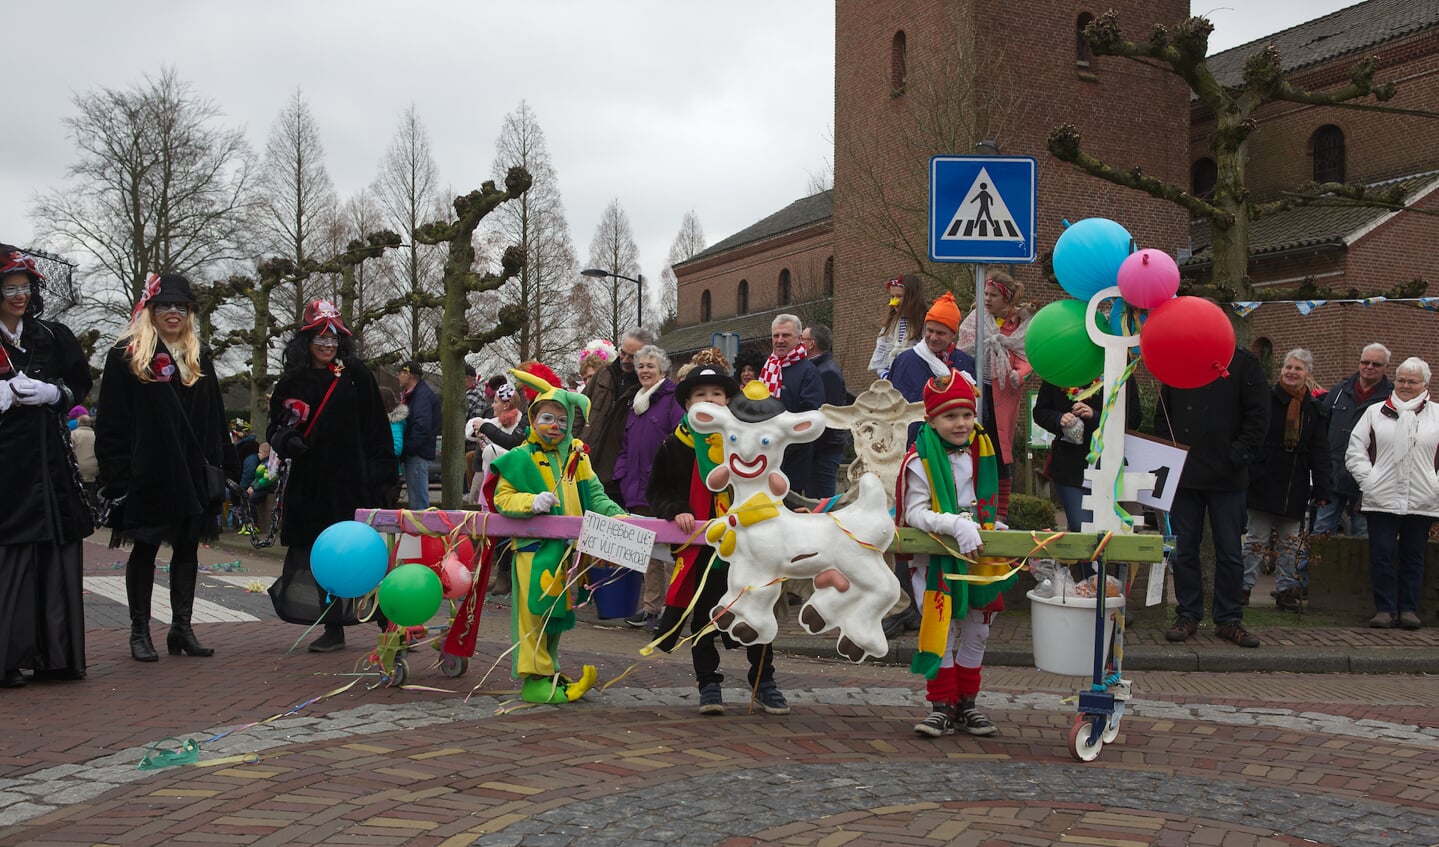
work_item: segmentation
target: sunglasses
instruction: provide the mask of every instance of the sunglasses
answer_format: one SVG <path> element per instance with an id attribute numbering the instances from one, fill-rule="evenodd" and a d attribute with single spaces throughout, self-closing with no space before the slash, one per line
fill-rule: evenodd
<path id="1" fill-rule="evenodd" d="M 328 337 L 317 337 L 311 340 L 311 346 L 323 348 L 338 348 L 340 342 L 338 338 Z"/>
<path id="2" fill-rule="evenodd" d="M 162 314 L 173 313 L 181 315 L 187 315 L 191 309 L 187 304 L 169 303 L 154 304 L 154 310 L 156 314 Z"/>
<path id="3" fill-rule="evenodd" d="M 1361 367 L 1376 367 L 1380 368 L 1385 367 L 1385 362 L 1377 362 L 1362 360 L 1359 363 Z"/>
<path id="4" fill-rule="evenodd" d="M 7 286 L 0 290 L 0 294 L 3 294 L 3 299 L 16 299 L 29 296 L 32 292 L 31 286 L 25 285 L 26 286 L 12 287 Z"/>

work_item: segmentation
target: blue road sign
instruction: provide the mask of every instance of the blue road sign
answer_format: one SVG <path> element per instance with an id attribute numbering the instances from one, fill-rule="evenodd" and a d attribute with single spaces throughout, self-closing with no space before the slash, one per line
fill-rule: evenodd
<path id="1" fill-rule="evenodd" d="M 930 162 L 929 254 L 931 260 L 941 262 L 1028 263 L 1035 261 L 1036 161 L 1033 157 L 964 156 L 933 156 Z"/>

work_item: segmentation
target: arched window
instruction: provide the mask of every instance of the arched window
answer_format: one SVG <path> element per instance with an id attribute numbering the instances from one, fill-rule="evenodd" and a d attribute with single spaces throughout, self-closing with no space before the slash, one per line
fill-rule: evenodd
<path id="1" fill-rule="evenodd" d="M 891 95 L 896 97 L 904 95 L 907 78 L 906 36 L 904 31 L 900 30 L 894 34 L 891 47 Z"/>
<path id="2" fill-rule="evenodd" d="M 834 295 L 834 256 L 828 256 L 825 262 L 824 269 L 824 295 L 831 297 Z"/>
<path id="3" fill-rule="evenodd" d="M 1345 138 L 1342 130 L 1334 125 L 1325 125 L 1316 130 L 1310 140 L 1310 151 L 1313 162 L 1313 180 L 1318 183 L 1345 181 Z"/>
<path id="4" fill-rule="evenodd" d="M 1079 15 L 1076 21 L 1076 66 L 1083 68 L 1088 68 L 1093 58 L 1092 49 L 1084 33 L 1086 28 L 1095 19 L 1092 14 L 1086 12 Z"/>
<path id="5" fill-rule="evenodd" d="M 1208 199 L 1212 197 L 1217 183 L 1217 165 L 1212 158 L 1205 157 L 1198 160 L 1191 165 L 1191 194 L 1197 197 Z"/>
<path id="6" fill-rule="evenodd" d="M 791 302 L 791 276 L 790 272 L 787 268 L 781 270 L 779 275 L 778 290 L 778 305 L 783 306 L 788 306 Z"/>
<path id="7" fill-rule="evenodd" d="M 709 290 L 705 290 L 702 294 L 700 302 L 700 318 L 701 322 L 708 322 L 711 320 L 712 312 L 711 295 Z"/>
<path id="8" fill-rule="evenodd" d="M 744 315 L 748 313 L 749 307 L 749 286 L 747 280 L 742 279 L 739 283 L 737 288 L 736 307 L 736 313 L 739 315 Z"/>

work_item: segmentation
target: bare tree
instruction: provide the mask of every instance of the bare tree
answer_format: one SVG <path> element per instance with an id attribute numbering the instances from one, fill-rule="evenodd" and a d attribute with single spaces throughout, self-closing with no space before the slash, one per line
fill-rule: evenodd
<path id="1" fill-rule="evenodd" d="M 552 164 L 543 131 L 528 103 L 521 101 L 518 108 L 506 116 L 496 147 L 492 171 L 499 180 L 516 166 L 532 175 L 530 190 L 497 208 L 488 221 L 487 241 L 496 250 L 512 245 L 524 252 L 524 263 L 515 276 L 481 305 L 491 315 L 499 305 L 517 305 L 526 317 L 517 334 L 497 341 L 491 352 L 510 364 L 531 359 L 560 362 L 579 348 L 577 338 L 582 329 L 570 294 L 576 279 L 576 255 L 560 193 L 557 173 Z"/>
<path id="2" fill-rule="evenodd" d="M 616 198 L 606 207 L 591 243 L 589 260 L 591 266 L 635 279 L 639 278 L 638 248 L 634 239 L 628 218 Z M 608 332 L 610 339 L 619 340 L 625 327 L 632 326 L 640 293 L 636 284 L 625 279 L 607 277 L 591 283 L 597 290 L 593 300 L 595 316 L 602 331 Z"/>
<path id="3" fill-rule="evenodd" d="M 1274 200 L 1252 197 L 1245 183 L 1248 138 L 1259 128 L 1256 111 L 1274 101 L 1435 117 L 1439 115 L 1358 102 L 1371 97 L 1382 104 L 1395 94 L 1393 83 L 1375 84 L 1376 59 L 1370 57 L 1353 65 L 1347 83 L 1326 91 L 1311 91 L 1294 85 L 1286 78 L 1277 49 L 1272 44 L 1251 56 L 1245 63 L 1242 84 L 1229 88 L 1215 78 L 1206 61 L 1212 24 L 1204 17 L 1191 17 L 1170 28 L 1155 26 L 1145 41 L 1131 41 L 1123 37 L 1116 12 L 1108 11 L 1086 27 L 1085 36 L 1096 54 L 1127 57 L 1182 77 L 1200 103 L 1212 112 L 1216 123 L 1209 140 L 1217 168 L 1217 182 L 1211 198 L 1200 198 L 1177 185 L 1149 176 L 1137 165 L 1127 169 L 1118 169 L 1083 152 L 1079 130 L 1069 123 L 1052 130 L 1048 146 L 1052 155 L 1096 177 L 1172 202 L 1186 209 L 1190 217 L 1209 221 L 1212 237 L 1212 273 L 1208 285 L 1190 288 L 1193 293 L 1208 294 L 1224 301 L 1291 297 L 1292 289 L 1255 291 L 1248 277 L 1250 224 L 1259 218 L 1302 205 L 1368 205 L 1393 209 L 1404 209 L 1404 188 L 1397 186 L 1376 189 L 1356 184 L 1332 183 L 1302 185 Z M 1413 296 L 1413 282 L 1389 291 L 1390 296 Z M 1247 336 L 1247 322 L 1239 321 L 1240 337 Z M 1305 297 L 1326 297 L 1320 289 Z"/>
<path id="4" fill-rule="evenodd" d="M 705 237 L 696 212 L 690 209 L 683 217 L 679 231 L 668 253 L 665 266 L 661 274 L 661 290 L 659 300 L 660 325 L 666 326 L 672 323 L 677 316 L 678 294 L 678 281 L 672 267 L 690 258 L 705 249 L 706 245 Z"/>
<path id="5" fill-rule="evenodd" d="M 380 173 L 374 184 L 375 195 L 390 224 L 405 242 L 398 255 L 396 277 L 392 282 L 392 295 L 409 297 L 412 303 L 404 311 L 408 320 L 408 349 L 414 354 L 433 345 L 438 317 L 437 310 L 420 305 L 441 291 L 443 253 L 423 246 L 413 235 L 420 225 L 442 211 L 438 170 L 431 154 L 429 135 L 412 104 L 402 116 L 394 137 L 382 161 Z"/>
<path id="6" fill-rule="evenodd" d="M 326 235 L 333 226 L 337 211 L 337 200 L 332 180 L 324 163 L 324 151 L 318 127 L 302 92 L 297 88 L 291 99 L 272 127 L 258 181 L 261 196 L 256 204 L 257 251 L 262 255 L 285 256 L 301 267 L 325 252 Z M 306 291 L 306 281 L 300 280 L 287 292 L 293 299 L 292 315 L 299 320 L 310 297 Z"/>
<path id="7" fill-rule="evenodd" d="M 446 449 L 442 455 L 442 502 L 449 508 L 458 508 L 464 473 L 463 429 L 466 415 L 464 370 L 466 354 L 478 352 L 490 343 L 517 332 L 524 321 L 524 312 L 516 303 L 501 307 L 493 324 L 477 332 L 471 329 L 468 317 L 471 295 L 497 290 L 520 271 L 524 255 L 517 246 L 504 251 L 500 274 L 475 272 L 475 231 L 484 218 L 505 202 L 521 197 L 531 186 L 530 175 L 521 167 L 512 167 L 507 174 L 503 191 L 492 181 L 485 182 L 480 190 L 454 198 L 454 221 L 433 222 L 416 229 L 415 238 L 422 244 L 447 246 L 442 295 L 422 294 L 422 302 L 429 307 L 444 307 L 434 356 L 441 363 L 441 396 L 449 401 L 442 405 L 441 442 L 459 449 Z"/>
<path id="8" fill-rule="evenodd" d="M 78 113 L 64 122 L 79 151 L 65 187 L 37 196 L 32 215 L 44 239 L 92 258 L 101 307 L 110 316 L 128 314 L 150 273 L 175 272 L 198 278 L 237 256 L 237 242 L 247 210 L 251 152 L 241 129 L 218 126 L 221 111 L 213 101 L 201 98 L 169 67 L 125 90 L 105 88 L 77 95 L 73 101 Z"/>

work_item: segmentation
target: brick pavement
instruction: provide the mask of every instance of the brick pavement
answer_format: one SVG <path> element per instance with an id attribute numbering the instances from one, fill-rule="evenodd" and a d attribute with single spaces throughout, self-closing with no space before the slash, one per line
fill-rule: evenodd
<path id="1" fill-rule="evenodd" d="M 1004 729 L 998 738 L 919 740 L 909 727 L 923 712 L 917 681 L 899 668 L 783 655 L 778 673 L 796 711 L 788 717 L 745 714 L 743 689 L 727 689 L 730 714 L 718 719 L 698 716 L 686 657 L 639 660 L 640 633 L 586 623 L 566 638 L 565 666 L 593 662 L 615 685 L 575 706 L 514 709 L 503 665 L 467 704 L 462 697 L 497 659 L 507 616 L 496 607 L 485 616 L 482 650 L 463 679 L 446 680 L 417 652 L 411 681 L 437 690 L 353 689 L 288 717 L 205 745 L 203 762 L 245 755 L 255 760 L 142 772 L 134 767 L 146 745 L 168 735 L 199 739 L 285 711 L 347 681 L 370 630 L 352 630 L 352 648 L 341 654 L 284 653 L 302 630 L 271 622 L 204 625 L 202 637 L 221 651 L 213 660 L 169 656 L 149 667 L 129 661 L 121 628 L 90 631 L 91 677 L 83 682 L 35 684 L 0 698 L 0 845 L 41 844 L 577 844 L 1110 844 L 1433 844 L 1439 841 L 1439 678 L 1420 676 L 1140 673 L 1119 740 L 1088 766 L 1071 762 L 1064 745 L 1077 681 L 1019 668 L 992 668 L 982 702 Z M 724 665 L 741 682 L 742 656 L 729 652 Z"/>

